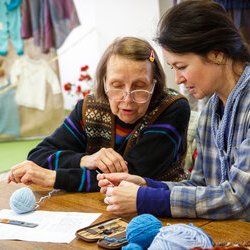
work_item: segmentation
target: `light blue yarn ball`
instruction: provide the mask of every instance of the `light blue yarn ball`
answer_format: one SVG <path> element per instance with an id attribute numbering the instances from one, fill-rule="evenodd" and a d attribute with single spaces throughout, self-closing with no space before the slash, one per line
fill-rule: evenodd
<path id="1" fill-rule="evenodd" d="M 211 237 L 204 232 L 201 228 L 196 227 L 191 224 L 177 224 L 168 226 L 161 228 L 159 233 L 157 234 L 152 243 L 148 249 L 151 250 L 157 250 L 161 249 L 168 250 L 187 250 L 196 247 L 208 248 L 212 248 L 214 244 L 214 243 Z"/>
<path id="2" fill-rule="evenodd" d="M 32 211 L 34 208 L 36 203 L 36 199 L 34 194 L 31 189 L 27 187 L 24 187 L 17 190 L 11 195 L 9 204 L 12 210 L 19 214 L 26 213 Z"/>
<path id="3" fill-rule="evenodd" d="M 150 214 L 143 214 L 133 218 L 128 225 L 126 231 L 126 236 L 128 243 L 135 243 L 142 247 L 143 249 L 147 249 L 150 245 L 154 238 L 157 234 L 162 226 L 162 225 L 161 221 L 157 219 L 157 218 Z"/>
<path id="4" fill-rule="evenodd" d="M 135 243 L 129 243 L 129 244 L 123 247 L 122 246 L 122 250 L 143 250 L 143 248 L 137 244 Z"/>

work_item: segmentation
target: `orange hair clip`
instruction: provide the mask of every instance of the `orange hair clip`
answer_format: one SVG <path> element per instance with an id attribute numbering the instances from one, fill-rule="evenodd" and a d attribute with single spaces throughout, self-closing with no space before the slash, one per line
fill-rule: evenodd
<path id="1" fill-rule="evenodd" d="M 155 58 L 154 52 L 155 51 L 151 50 L 149 60 L 152 62 L 154 62 Z"/>

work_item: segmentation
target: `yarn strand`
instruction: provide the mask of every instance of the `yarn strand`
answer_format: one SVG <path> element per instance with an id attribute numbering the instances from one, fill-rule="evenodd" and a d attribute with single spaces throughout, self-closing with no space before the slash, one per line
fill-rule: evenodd
<path id="1" fill-rule="evenodd" d="M 46 199 L 50 198 L 52 195 L 60 191 L 59 189 L 54 189 L 51 191 L 45 196 L 41 197 L 39 201 L 37 203 L 35 196 L 33 192 L 30 188 L 26 187 L 24 187 L 17 190 L 11 195 L 9 204 L 12 210 L 17 213 L 20 214 L 27 213 L 36 210 L 40 205 L 40 203 Z"/>
<path id="2" fill-rule="evenodd" d="M 54 194 L 55 194 L 61 190 L 59 189 L 54 189 L 48 193 L 48 195 L 41 197 L 37 203 L 36 201 L 36 205 L 34 209 L 34 210 L 38 208 L 40 205 L 40 203 L 49 198 Z"/>

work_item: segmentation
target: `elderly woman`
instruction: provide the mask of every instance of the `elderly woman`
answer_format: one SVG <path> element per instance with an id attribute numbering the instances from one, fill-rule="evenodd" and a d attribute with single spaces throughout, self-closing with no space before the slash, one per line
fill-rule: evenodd
<path id="1" fill-rule="evenodd" d="M 98 168 L 102 173 L 119 172 L 127 172 L 156 179 L 179 181 L 185 177 L 182 165 L 186 150 L 186 136 L 190 110 L 187 100 L 175 91 L 166 88 L 165 77 L 161 64 L 155 51 L 147 41 L 131 37 L 125 37 L 114 41 L 104 53 L 97 68 L 96 77 L 96 90 L 94 95 L 89 95 L 83 100 L 79 101 L 72 113 L 54 133 L 46 138 L 34 149 L 28 154 L 28 160 L 13 167 L 8 180 L 18 183 L 30 184 L 34 183 L 42 186 L 84 192 L 99 190 L 96 178 Z"/>

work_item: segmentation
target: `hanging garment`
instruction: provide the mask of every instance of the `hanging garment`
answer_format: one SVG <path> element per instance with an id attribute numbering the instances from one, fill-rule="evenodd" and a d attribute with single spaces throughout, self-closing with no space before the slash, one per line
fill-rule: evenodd
<path id="1" fill-rule="evenodd" d="M 21 58 L 15 61 L 14 65 L 12 66 L 10 74 L 11 78 L 11 83 L 16 85 L 16 101 L 18 105 L 41 110 L 45 110 L 46 87 L 46 83 L 49 83 L 52 89 L 53 94 L 57 94 L 61 93 L 60 85 L 57 76 L 48 63 L 48 62 L 43 59 L 36 60 L 32 59 L 25 55 Z"/>
<path id="2" fill-rule="evenodd" d="M 26 39 L 34 36 L 34 41 L 35 45 L 41 47 L 43 53 L 47 53 L 52 48 L 58 49 L 63 43 L 71 31 L 80 24 L 78 16 L 74 5 L 73 0 L 42 0 L 44 1 L 36 0 L 23 0 L 22 7 L 22 25 L 21 34 L 22 38 Z"/>
<path id="3" fill-rule="evenodd" d="M 13 136 L 20 136 L 20 125 L 19 114 L 17 105 L 15 101 L 15 90 L 12 88 L 7 87 L 5 91 L 1 90 L 0 93 L 0 137 Z"/>
<path id="4" fill-rule="evenodd" d="M 233 20 L 236 27 L 240 30 L 243 35 L 246 41 L 250 46 L 250 1 L 248 0 L 236 0 L 238 1 L 232 0 L 213 0 L 216 2 L 222 5 L 227 11 L 231 16 Z"/>
<path id="5" fill-rule="evenodd" d="M 22 55 L 23 53 L 24 46 L 21 37 L 20 28 L 21 30 L 21 19 L 20 8 L 21 0 L 1 0 L 0 3 L 0 55 L 4 56 L 7 55 L 8 45 L 8 39 L 10 38 L 15 49 L 18 55 Z"/>
<path id="6" fill-rule="evenodd" d="M 8 86 L 9 88 L 10 84 L 10 80 L 5 77 L 2 79 L 1 78 L 0 87 L 0 94 L 7 89 Z"/>

